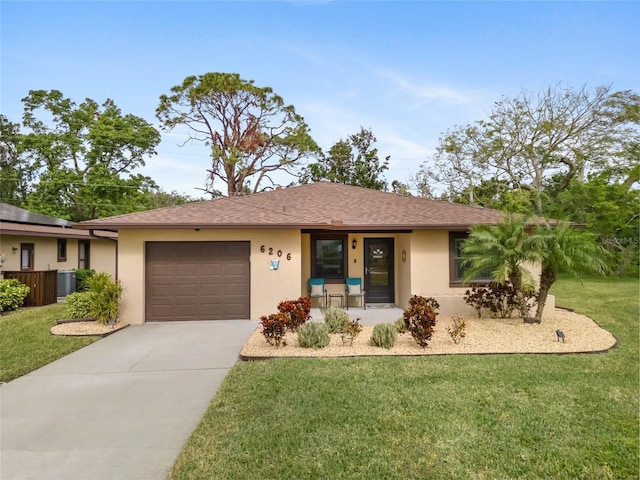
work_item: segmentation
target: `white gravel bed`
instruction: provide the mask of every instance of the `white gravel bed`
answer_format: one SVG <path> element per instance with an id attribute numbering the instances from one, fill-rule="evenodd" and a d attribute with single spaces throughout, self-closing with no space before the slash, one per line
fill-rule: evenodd
<path id="1" fill-rule="evenodd" d="M 445 329 L 451 324 L 451 319 L 439 315 L 433 336 L 427 348 L 419 347 L 409 333 L 399 335 L 393 348 L 387 349 L 368 345 L 374 327 L 366 327 L 354 341 L 352 346 L 343 343 L 339 335 L 332 335 L 330 346 L 320 349 L 301 348 L 298 344 L 296 334 L 288 332 L 285 336 L 286 346 L 275 347 L 267 343 L 260 326 L 255 331 L 241 350 L 241 357 L 245 359 L 272 357 L 332 357 L 402 355 L 475 354 L 508 353 L 569 353 L 606 351 L 616 345 L 615 337 L 586 316 L 560 309 L 556 309 L 552 315 L 545 316 L 541 324 L 529 324 L 515 318 L 502 319 L 494 318 L 466 318 L 466 335 L 459 344 L 455 344 Z M 559 328 L 565 335 L 565 343 L 557 340 L 556 332 Z"/>
<path id="2" fill-rule="evenodd" d="M 102 336 L 109 334 L 126 327 L 128 324 L 122 322 L 118 322 L 112 325 L 104 325 L 94 321 L 84 321 L 80 322 L 71 322 L 58 324 L 52 327 L 50 331 L 52 335 L 69 336 Z"/>

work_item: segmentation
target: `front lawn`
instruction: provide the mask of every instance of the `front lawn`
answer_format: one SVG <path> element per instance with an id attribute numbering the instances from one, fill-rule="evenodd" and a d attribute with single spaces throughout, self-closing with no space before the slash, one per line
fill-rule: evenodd
<path id="1" fill-rule="evenodd" d="M 559 305 L 569 306 L 593 318 L 617 337 L 620 345 L 607 354 L 450 356 L 405 358 L 296 359 L 241 363 L 233 368 L 171 471 L 169 479 L 425 479 L 567 478 L 606 479 L 638 478 L 638 387 L 638 280 L 587 280 L 584 285 L 564 278 L 554 291 Z"/>
<path id="2" fill-rule="evenodd" d="M 0 316 L 0 381 L 5 382 L 9 381 L 34 370 L 85 346 L 95 341 L 99 337 L 65 337 L 50 335 L 50 328 L 56 324 L 56 320 L 66 317 L 66 304 L 54 304 L 46 306 L 26 308 Z"/>

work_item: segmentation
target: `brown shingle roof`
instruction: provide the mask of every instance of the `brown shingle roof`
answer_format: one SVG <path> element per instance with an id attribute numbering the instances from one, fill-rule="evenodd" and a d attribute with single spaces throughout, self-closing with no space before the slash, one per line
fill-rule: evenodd
<path id="1" fill-rule="evenodd" d="M 236 198 L 223 198 L 142 212 L 94 220 L 80 223 L 75 227 L 108 229 L 171 228 L 286 228 L 352 230 L 465 229 L 471 225 L 480 223 L 495 224 L 503 217 L 503 213 L 495 210 L 396 194 L 326 182 L 313 183 Z"/>

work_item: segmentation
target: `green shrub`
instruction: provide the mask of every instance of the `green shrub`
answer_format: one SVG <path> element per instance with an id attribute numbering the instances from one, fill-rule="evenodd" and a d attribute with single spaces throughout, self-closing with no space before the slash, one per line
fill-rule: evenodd
<path id="1" fill-rule="evenodd" d="M 301 297 L 297 300 L 288 300 L 280 303 L 277 308 L 280 313 L 287 315 L 288 319 L 287 323 L 288 327 L 291 331 L 298 331 L 298 329 L 310 319 L 311 299 L 308 297 Z"/>
<path id="2" fill-rule="evenodd" d="M 341 333 L 346 325 L 349 323 L 349 317 L 347 312 L 341 308 L 337 307 L 330 307 L 326 309 L 324 321 L 327 326 L 329 333 Z"/>
<path id="3" fill-rule="evenodd" d="M 90 312 L 91 316 L 96 318 L 98 323 L 107 324 L 117 323 L 119 311 L 119 302 L 123 292 L 123 288 L 120 281 L 114 281 L 109 274 L 103 273 L 99 273 L 90 277 L 87 281 L 89 289 L 91 304 Z"/>
<path id="4" fill-rule="evenodd" d="M 301 347 L 306 348 L 313 348 L 315 349 L 324 347 L 328 345 L 330 341 L 329 333 L 327 325 L 319 322 L 310 322 L 303 325 L 298 332 L 298 342 Z"/>
<path id="5" fill-rule="evenodd" d="M 0 312 L 5 311 L 15 310 L 22 306 L 31 289 L 28 286 L 23 284 L 16 279 L 5 279 L 0 281 Z"/>
<path id="6" fill-rule="evenodd" d="M 68 317 L 72 319 L 81 318 L 91 318 L 91 307 L 92 303 L 91 294 L 88 292 L 74 292 L 66 296 L 67 312 Z"/>
<path id="7" fill-rule="evenodd" d="M 83 292 L 88 291 L 89 287 L 88 283 L 88 279 L 96 274 L 95 270 L 91 269 L 76 269 L 76 292 Z"/>
<path id="8" fill-rule="evenodd" d="M 356 318 L 356 319 L 347 323 L 343 328 L 340 334 L 343 343 L 346 343 L 347 340 L 349 340 L 349 344 L 352 345 L 354 339 L 359 335 L 362 330 L 362 327 L 359 322 L 360 318 Z"/>
<path id="9" fill-rule="evenodd" d="M 404 312 L 404 319 L 406 327 L 416 341 L 421 347 L 426 348 L 432 336 L 436 322 L 437 310 L 439 306 L 438 302 L 432 297 L 427 298 L 415 295 L 409 299 L 409 306 Z"/>
<path id="10" fill-rule="evenodd" d="M 396 325 L 397 330 L 399 334 L 402 334 L 407 332 L 407 328 L 405 322 L 404 317 L 400 317 L 394 324 Z"/>
<path id="11" fill-rule="evenodd" d="M 396 325 L 393 323 L 382 323 L 374 326 L 371 339 L 370 341 L 371 345 L 388 349 L 392 348 L 394 345 L 397 337 L 398 331 Z"/>
<path id="12" fill-rule="evenodd" d="M 263 331 L 262 333 L 269 344 L 279 347 L 286 332 L 288 323 L 288 315 L 281 313 L 270 314 L 270 315 L 261 317 L 261 323 Z"/>

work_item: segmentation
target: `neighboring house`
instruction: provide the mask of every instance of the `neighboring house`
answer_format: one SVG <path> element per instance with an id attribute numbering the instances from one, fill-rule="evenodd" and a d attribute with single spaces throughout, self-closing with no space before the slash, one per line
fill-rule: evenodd
<path id="1" fill-rule="evenodd" d="M 213 200 L 83 222 L 75 227 L 86 229 L 106 229 L 118 232 L 118 271 L 125 288 L 120 319 L 132 323 L 151 321 L 223 319 L 255 319 L 274 312 L 280 301 L 306 295 L 309 277 L 323 277 L 330 293 L 345 292 L 345 277 L 361 277 L 367 292 L 367 304 L 393 304 L 404 308 L 412 294 L 435 297 L 440 303 L 442 315 L 474 313 L 462 300 L 466 288 L 462 283 L 463 269 L 460 262 L 460 243 L 466 238 L 469 227 L 477 223 L 496 224 L 504 214 L 494 210 L 401 195 L 326 182 L 321 182 L 245 196 Z M 271 265 L 274 260 L 280 261 L 277 270 Z"/>
<path id="2" fill-rule="evenodd" d="M 115 277 L 117 270 L 117 232 L 91 231 L 72 229 L 72 223 L 65 220 L 28 211 L 8 204 L 0 203 L 0 274 L 4 271 L 23 271 L 68 270 L 80 268 L 91 268 L 97 271 L 108 273 Z"/>

